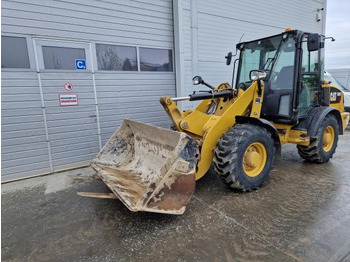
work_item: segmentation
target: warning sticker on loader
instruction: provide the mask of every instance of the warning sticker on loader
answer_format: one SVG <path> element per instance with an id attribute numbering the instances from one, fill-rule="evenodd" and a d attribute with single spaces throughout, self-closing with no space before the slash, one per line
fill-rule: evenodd
<path id="1" fill-rule="evenodd" d="M 339 90 L 335 88 L 331 87 L 330 92 L 330 102 L 331 104 L 340 103 L 342 96 L 342 92 Z"/>
<path id="2" fill-rule="evenodd" d="M 60 106 L 78 106 L 78 95 L 76 94 L 60 94 L 59 96 L 59 100 Z"/>

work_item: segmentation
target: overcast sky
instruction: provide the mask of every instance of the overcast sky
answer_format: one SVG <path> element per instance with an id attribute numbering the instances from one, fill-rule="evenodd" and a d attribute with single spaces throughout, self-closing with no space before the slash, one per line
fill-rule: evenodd
<path id="1" fill-rule="evenodd" d="M 325 51 L 326 58 L 325 65 L 325 69 L 346 68 L 350 68 L 350 0 L 327 0 L 327 7 L 326 30 L 326 36 L 330 36 L 334 37 L 337 41 L 331 42 L 330 40 L 326 40 Z"/>

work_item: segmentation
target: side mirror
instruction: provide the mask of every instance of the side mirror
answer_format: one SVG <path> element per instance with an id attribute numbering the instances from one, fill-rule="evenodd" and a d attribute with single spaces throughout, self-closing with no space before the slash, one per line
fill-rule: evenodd
<path id="1" fill-rule="evenodd" d="M 197 76 L 193 77 L 192 81 L 193 83 L 193 85 L 203 84 L 204 82 L 201 76 Z"/>
<path id="2" fill-rule="evenodd" d="M 252 81 L 263 80 L 266 76 L 267 75 L 265 71 L 259 70 L 253 70 L 251 71 L 250 72 L 250 80 Z"/>
<path id="3" fill-rule="evenodd" d="M 307 43 L 307 47 L 309 52 L 318 50 L 320 46 L 320 43 L 319 34 L 315 33 L 311 34 L 309 34 Z"/>
<path id="4" fill-rule="evenodd" d="M 230 65 L 231 64 L 232 56 L 232 52 L 230 52 L 226 55 L 228 56 L 225 56 L 226 61 L 226 65 Z"/>

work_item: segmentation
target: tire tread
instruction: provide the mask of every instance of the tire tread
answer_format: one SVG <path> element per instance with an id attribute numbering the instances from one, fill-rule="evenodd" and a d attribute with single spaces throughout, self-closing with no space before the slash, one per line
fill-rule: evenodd
<path id="1" fill-rule="evenodd" d="M 265 128 L 258 126 L 250 124 L 236 124 L 235 126 L 230 128 L 222 137 L 217 143 L 217 146 L 214 151 L 214 160 L 213 158 L 214 168 L 215 172 L 222 181 L 230 187 L 238 189 L 244 191 L 253 191 L 251 190 L 256 189 L 261 185 L 252 185 L 244 184 L 244 182 L 237 174 L 237 165 L 238 151 L 243 150 L 241 145 L 245 139 L 249 137 L 256 136 L 266 136 L 271 144 L 273 145 L 274 142 L 270 134 Z M 273 154 L 271 163 L 268 172 L 271 170 L 275 155 L 275 150 L 274 145 L 273 147 Z"/>

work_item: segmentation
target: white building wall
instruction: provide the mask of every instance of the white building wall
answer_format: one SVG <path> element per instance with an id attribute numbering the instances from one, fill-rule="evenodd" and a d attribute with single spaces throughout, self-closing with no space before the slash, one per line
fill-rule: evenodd
<path id="1" fill-rule="evenodd" d="M 99 150 L 99 140 L 104 144 L 119 126 L 124 118 L 166 127 L 170 126 L 170 121 L 159 102 L 159 96 L 175 96 L 175 68 L 173 72 L 115 71 L 98 71 L 95 44 L 104 44 L 154 48 L 174 50 L 172 0 L 157 1 L 137 0 L 43 0 L 2 0 L 2 36 L 11 36 L 26 37 L 29 43 L 28 48 L 31 65 L 31 69 L 2 69 L 2 179 L 6 180 L 59 170 L 89 163 Z M 39 68 L 36 68 L 33 41 L 38 42 L 50 40 L 62 43 L 73 42 L 87 47 L 86 60 L 89 68 L 84 72 L 57 70 L 45 70 L 39 60 Z M 62 88 L 66 82 L 71 82 L 74 86 L 72 93 L 77 93 L 79 98 L 79 107 L 59 107 L 58 94 L 67 92 Z M 44 111 L 42 107 L 37 70 L 39 71 L 43 93 Z M 45 130 L 44 114 L 46 118 L 47 127 Z M 96 97 L 94 93 L 94 85 L 96 89 Z M 90 58 L 90 48 L 93 54 Z"/>
<path id="2" fill-rule="evenodd" d="M 2 111 L 1 122 L 1 159 L 2 165 L 1 169 L 2 176 L 11 175 L 12 178 L 31 175 L 50 171 L 49 157 L 43 115 L 41 105 L 40 93 L 38 91 L 38 81 L 36 72 L 30 70 L 18 72 L 2 72 L 1 91 L 2 100 L 1 113 Z"/>
<path id="3" fill-rule="evenodd" d="M 201 75 L 205 81 L 213 85 L 217 85 L 221 82 L 227 81 L 231 84 L 232 72 L 232 66 L 226 66 L 224 56 L 231 51 L 235 54 L 235 46 L 243 35 L 242 41 L 247 41 L 281 33 L 287 28 L 291 28 L 311 32 L 324 33 L 326 6 L 326 0 L 296 0 L 292 1 L 284 0 L 230 1 L 200 0 L 181 0 L 181 9 L 178 13 L 184 22 L 181 31 L 183 35 L 183 45 L 184 59 L 180 61 L 185 68 L 185 87 L 181 87 L 177 86 L 178 90 L 182 90 L 181 96 L 185 96 L 203 87 L 193 86 L 191 80 L 194 75 Z M 325 8 L 321 13 L 323 17 L 319 23 L 316 20 L 317 9 Z M 196 104 L 189 102 L 183 102 L 184 108 L 191 108 Z M 192 33 L 198 31 L 197 35 Z M 197 14 L 193 15 L 194 10 Z"/>

